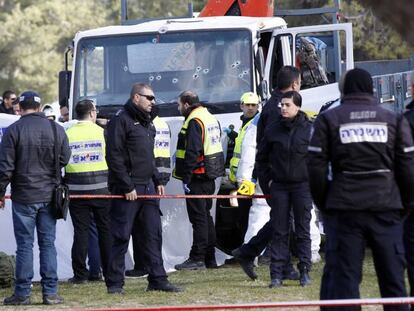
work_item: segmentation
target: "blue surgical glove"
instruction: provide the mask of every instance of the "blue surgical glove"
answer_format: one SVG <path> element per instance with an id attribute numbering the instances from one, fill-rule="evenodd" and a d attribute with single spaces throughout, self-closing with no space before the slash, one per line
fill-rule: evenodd
<path id="1" fill-rule="evenodd" d="M 172 157 L 172 165 L 175 166 L 176 160 L 176 152 L 175 152 Z"/>
<path id="2" fill-rule="evenodd" d="M 183 189 L 185 194 L 189 194 L 191 191 L 187 184 L 183 183 Z"/>
<path id="3" fill-rule="evenodd" d="M 230 128 L 226 127 L 225 126 L 222 130 L 223 132 L 227 134 L 227 135 L 231 133 L 232 130 Z"/>

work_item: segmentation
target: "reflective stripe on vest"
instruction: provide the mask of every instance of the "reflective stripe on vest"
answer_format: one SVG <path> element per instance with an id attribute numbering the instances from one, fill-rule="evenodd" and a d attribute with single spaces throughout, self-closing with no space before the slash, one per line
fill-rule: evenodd
<path id="1" fill-rule="evenodd" d="M 87 191 L 100 189 L 104 189 L 108 187 L 108 183 L 106 182 L 101 182 L 103 183 L 89 184 L 69 184 L 68 182 L 67 186 L 69 187 L 69 190 L 78 191 Z"/>
<path id="2" fill-rule="evenodd" d="M 105 147 L 104 132 L 102 128 L 91 122 L 85 122 L 81 121 L 69 128 L 66 132 L 69 142 L 69 146 L 71 150 L 71 156 L 68 164 L 65 168 L 65 179 L 67 183 L 71 185 L 70 190 L 79 190 L 86 191 L 102 189 L 106 188 L 107 178 L 107 171 L 108 169 L 105 158 Z"/>
<path id="3" fill-rule="evenodd" d="M 221 142 L 221 133 L 219 124 L 216 118 L 211 114 L 208 111 L 205 107 L 198 107 L 191 112 L 185 121 L 179 135 L 177 144 L 176 159 L 176 165 L 173 172 L 173 177 L 180 179 L 182 178 L 183 163 L 185 158 L 185 151 L 187 136 L 187 131 L 189 123 L 192 119 L 196 119 L 200 124 L 202 128 L 203 146 L 203 154 L 197 158 L 197 166 L 193 171 L 194 174 L 205 174 L 206 172 L 204 165 L 204 160 L 207 156 L 213 158 L 217 155 L 222 155 L 223 152 Z"/>
<path id="4" fill-rule="evenodd" d="M 100 190 L 107 190 L 108 186 L 108 173 L 107 169 L 102 171 L 82 172 L 78 173 L 65 173 L 65 181 L 71 191 L 89 191 L 93 193 L 97 192 L 92 190 L 99 190 L 99 193 L 104 193 Z"/>
<path id="5" fill-rule="evenodd" d="M 154 154 L 156 167 L 158 168 L 159 173 L 166 173 L 171 174 L 170 147 L 171 136 L 170 129 L 167 123 L 163 120 L 157 116 L 153 121 L 156 131 L 154 142 Z"/>
<path id="6" fill-rule="evenodd" d="M 230 161 L 229 176 L 229 180 L 234 183 L 238 180 L 236 180 L 236 175 L 238 167 L 241 157 L 241 148 L 243 141 L 247 128 L 251 123 L 253 121 L 253 117 L 251 120 L 247 122 L 244 126 L 240 128 L 239 133 L 235 140 L 235 145 L 234 149 L 233 156 Z"/>

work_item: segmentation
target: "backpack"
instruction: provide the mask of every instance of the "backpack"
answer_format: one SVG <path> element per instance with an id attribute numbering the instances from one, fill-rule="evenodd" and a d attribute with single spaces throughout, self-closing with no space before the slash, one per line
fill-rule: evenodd
<path id="1" fill-rule="evenodd" d="M 0 288 L 5 288 L 10 287 L 13 285 L 15 278 L 15 269 L 16 261 L 15 256 L 9 255 L 3 252 L 0 252 Z"/>
<path id="2" fill-rule="evenodd" d="M 319 86 L 330 83 L 329 82 L 324 69 L 321 64 L 320 59 L 317 53 L 315 45 L 305 38 L 300 36 L 298 44 L 298 51 L 297 58 L 301 72 L 302 76 L 302 88 L 307 88 Z"/>

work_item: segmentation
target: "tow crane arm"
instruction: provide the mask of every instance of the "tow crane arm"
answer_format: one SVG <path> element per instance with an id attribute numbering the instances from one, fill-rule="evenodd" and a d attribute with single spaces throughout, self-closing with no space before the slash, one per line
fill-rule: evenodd
<path id="1" fill-rule="evenodd" d="M 248 16 L 261 17 L 265 16 L 270 17 L 274 16 L 274 0 L 209 0 L 199 15 L 200 17 L 215 16 L 223 16 L 227 15 L 242 16 Z"/>

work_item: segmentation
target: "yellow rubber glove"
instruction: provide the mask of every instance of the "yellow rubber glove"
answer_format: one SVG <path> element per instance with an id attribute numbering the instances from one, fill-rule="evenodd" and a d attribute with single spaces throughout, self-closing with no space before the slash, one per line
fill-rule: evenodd
<path id="1" fill-rule="evenodd" d="M 255 189 L 256 185 L 251 181 L 247 180 L 243 180 L 237 192 L 242 195 L 252 195 L 255 193 Z"/>

